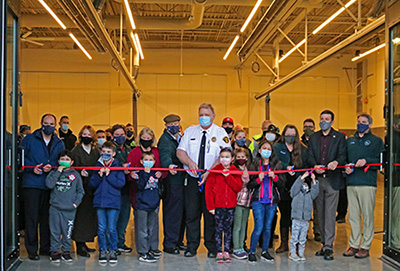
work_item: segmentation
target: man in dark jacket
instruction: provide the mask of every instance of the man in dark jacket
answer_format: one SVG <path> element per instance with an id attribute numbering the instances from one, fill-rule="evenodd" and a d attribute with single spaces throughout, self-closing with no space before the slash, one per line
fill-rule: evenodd
<path id="1" fill-rule="evenodd" d="M 344 134 L 337 131 L 332 128 L 334 121 L 334 113 L 329 110 L 325 110 L 320 115 L 320 126 L 321 130 L 311 135 L 309 139 L 308 148 L 308 163 L 311 167 L 320 168 L 326 167 L 328 169 L 317 169 L 315 172 L 320 183 L 319 194 L 316 199 L 317 215 L 319 220 L 319 224 L 321 235 L 322 249 L 315 254 L 318 256 L 324 256 L 324 260 L 333 260 L 333 242 L 335 238 L 335 223 L 336 213 L 339 197 L 339 190 L 344 188 L 344 181 L 342 175 L 342 171 L 336 167 L 346 165 L 346 143 Z"/>
<path id="2" fill-rule="evenodd" d="M 73 134 L 72 130 L 69 129 L 69 117 L 67 116 L 62 116 L 59 122 L 60 127 L 59 130 L 58 129 L 60 139 L 64 142 L 65 148 L 66 149 L 71 151 L 75 146 L 76 140 L 77 142 L 77 137 Z"/>
<path id="3" fill-rule="evenodd" d="M 178 246 L 180 241 L 181 233 L 181 227 L 183 218 L 184 206 L 183 187 L 185 176 L 185 171 L 170 171 L 164 181 L 163 212 L 164 238 L 163 244 L 164 248 L 164 252 L 172 254 L 179 254 Z M 180 122 L 180 118 L 178 115 L 170 114 L 164 118 L 165 125 L 165 129 L 159 140 L 158 146 L 159 150 L 161 165 L 164 168 L 183 168 L 182 164 L 176 156 L 176 152 L 181 136 L 179 133 Z"/>
<path id="4" fill-rule="evenodd" d="M 377 184 L 377 173 L 378 167 L 371 167 L 365 172 L 363 167 L 367 164 L 379 163 L 380 158 L 380 154 L 384 149 L 384 145 L 382 139 L 372 134 L 370 129 L 372 125 L 372 117 L 367 114 L 362 114 L 358 117 L 357 132 L 347 140 L 347 148 L 348 162 L 355 165 L 355 168 L 346 167 L 347 179 L 347 193 L 349 204 L 349 220 L 351 227 L 351 231 L 349 243 L 350 247 L 343 255 L 347 257 L 355 256 L 357 258 L 364 258 L 369 257 L 369 252 L 374 234 L 374 213 Z M 363 218 L 363 227 L 361 223 L 361 213 Z"/>
<path id="5" fill-rule="evenodd" d="M 26 228 L 25 237 L 25 244 L 30 260 L 40 260 L 37 253 L 38 247 L 38 226 L 40 223 L 40 255 L 49 255 L 50 247 L 49 214 L 49 206 L 50 190 L 46 187 L 45 180 L 52 167 L 58 165 L 58 154 L 65 149 L 64 143 L 59 139 L 55 133 L 56 119 L 54 115 L 50 114 L 44 114 L 41 120 L 41 128 L 26 136 L 21 142 L 21 146 L 24 150 L 24 154 L 25 166 L 22 186 L 24 190 L 25 213 L 25 223 Z"/>

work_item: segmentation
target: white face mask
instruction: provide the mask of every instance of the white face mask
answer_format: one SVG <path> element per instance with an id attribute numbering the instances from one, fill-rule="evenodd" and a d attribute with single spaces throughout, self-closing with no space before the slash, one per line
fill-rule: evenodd
<path id="1" fill-rule="evenodd" d="M 265 137 L 266 139 L 267 140 L 271 142 L 274 142 L 276 138 L 276 134 L 274 133 L 266 133 Z"/>
<path id="2" fill-rule="evenodd" d="M 223 166 L 227 166 L 230 165 L 231 161 L 231 158 L 223 157 L 225 158 L 220 158 L 220 161 Z"/>

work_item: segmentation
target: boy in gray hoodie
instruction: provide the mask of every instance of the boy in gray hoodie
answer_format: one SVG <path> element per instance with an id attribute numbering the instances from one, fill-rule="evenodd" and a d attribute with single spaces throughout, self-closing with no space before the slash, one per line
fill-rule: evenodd
<path id="1" fill-rule="evenodd" d="M 71 237 L 75 216 L 77 206 L 80 204 L 84 194 L 84 191 L 80 174 L 74 169 L 69 168 L 73 163 L 71 151 L 64 150 L 59 153 L 59 167 L 56 169 L 50 172 L 46 179 L 46 186 L 52 190 L 50 198 L 49 220 L 51 244 L 50 253 L 51 251 L 50 260 L 52 262 L 60 263 L 61 259 L 67 262 L 71 262 L 73 260 L 70 254 L 71 244 Z M 62 254 L 58 251 L 62 249 Z"/>
<path id="2" fill-rule="evenodd" d="M 294 261 L 305 261 L 306 259 L 304 256 L 305 245 L 307 238 L 307 234 L 313 208 L 313 201 L 317 196 L 319 192 L 319 185 L 318 181 L 313 173 L 307 171 L 301 176 L 299 176 L 291 188 L 290 195 L 292 198 L 292 209 L 291 213 L 292 223 L 292 230 L 290 242 L 290 254 L 289 258 Z M 296 252 L 296 245 L 298 242 L 298 256 Z M 311 181 L 308 179 L 311 173 Z"/>

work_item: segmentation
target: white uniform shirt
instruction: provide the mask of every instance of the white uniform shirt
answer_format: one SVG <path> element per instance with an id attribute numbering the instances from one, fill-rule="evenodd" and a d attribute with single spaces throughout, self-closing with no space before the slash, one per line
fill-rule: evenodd
<path id="1" fill-rule="evenodd" d="M 203 131 L 206 131 L 206 135 L 205 156 L 205 169 L 211 169 L 212 166 L 219 157 L 221 148 L 231 147 L 228 136 L 225 130 L 213 123 L 207 130 L 205 130 L 199 125 L 195 125 L 190 127 L 186 129 L 178 147 L 178 149 L 185 151 L 192 161 L 193 160 L 198 165 L 201 141 L 203 136 Z M 195 177 L 191 171 L 187 171 L 191 176 Z M 189 169 L 188 165 L 184 165 L 184 168 Z"/>

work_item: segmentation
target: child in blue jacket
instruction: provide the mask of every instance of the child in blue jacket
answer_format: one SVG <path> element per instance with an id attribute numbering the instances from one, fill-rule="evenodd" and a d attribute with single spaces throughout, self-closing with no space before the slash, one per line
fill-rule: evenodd
<path id="1" fill-rule="evenodd" d="M 156 175 L 156 171 L 151 170 L 155 162 L 155 155 L 151 152 L 143 152 L 141 158 L 140 163 L 144 166 L 144 170 L 139 171 L 137 180 L 138 188 L 134 220 L 135 224 L 135 238 L 137 251 L 139 254 L 139 261 L 148 262 L 156 262 L 157 258 L 161 257 L 161 252 L 158 248 L 159 243 L 158 232 L 154 230 L 159 223 L 158 218 L 160 200 L 158 183 L 159 181 Z"/>
<path id="2" fill-rule="evenodd" d="M 110 263 L 117 263 L 117 242 L 118 240 L 116 226 L 119 213 L 121 198 L 121 190 L 125 183 L 125 176 L 123 171 L 111 171 L 109 167 L 120 167 L 120 164 L 113 158 L 116 154 L 115 145 L 110 142 L 105 142 L 102 147 L 101 155 L 96 166 L 103 167 L 98 171 L 93 173 L 89 185 L 95 189 L 93 205 L 97 210 L 98 222 L 98 242 L 100 251 L 99 256 L 99 262 L 103 263 L 107 262 L 107 249 L 110 253 L 109 258 Z M 109 239 L 107 243 L 107 235 Z"/>

